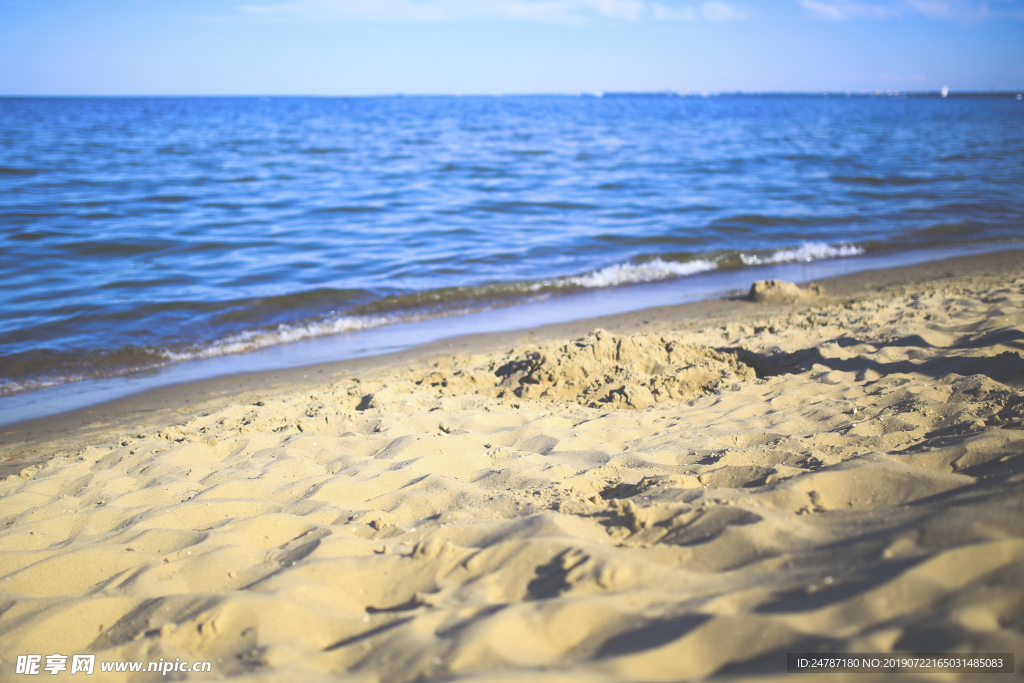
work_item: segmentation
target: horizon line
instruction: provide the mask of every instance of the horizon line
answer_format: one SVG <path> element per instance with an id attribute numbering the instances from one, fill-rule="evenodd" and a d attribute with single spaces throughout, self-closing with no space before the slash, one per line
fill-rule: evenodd
<path id="1" fill-rule="evenodd" d="M 880 97 L 925 96 L 951 97 L 955 96 L 1020 97 L 1024 92 L 1023 88 L 995 90 L 947 90 L 944 96 L 942 89 L 924 90 L 873 89 L 869 90 L 740 90 L 710 91 L 640 90 L 544 92 L 478 93 L 406 93 L 400 92 L 369 94 L 278 94 L 258 93 L 234 94 L 0 94 L 0 99 L 37 99 L 190 98 L 336 98 L 357 99 L 413 97 L 486 97 L 490 98 L 513 97 L 639 97 L 698 98 L 732 96 L 798 96 Z"/>

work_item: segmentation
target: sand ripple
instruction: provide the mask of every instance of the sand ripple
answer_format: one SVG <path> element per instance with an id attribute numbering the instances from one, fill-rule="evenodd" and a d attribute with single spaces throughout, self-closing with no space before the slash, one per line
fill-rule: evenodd
<path id="1" fill-rule="evenodd" d="M 19 654 L 98 652 L 101 659 L 212 659 L 215 673 L 241 680 L 673 681 L 719 674 L 783 676 L 784 653 L 797 650 L 1024 651 L 1024 391 L 1024 279 L 975 277 L 765 315 L 752 303 L 749 320 L 688 333 L 667 329 L 626 336 L 597 331 L 585 338 L 489 355 L 460 355 L 360 376 L 335 377 L 311 393 L 246 393 L 230 406 L 177 424 L 54 444 L 55 457 L 0 481 L 0 660 Z"/>

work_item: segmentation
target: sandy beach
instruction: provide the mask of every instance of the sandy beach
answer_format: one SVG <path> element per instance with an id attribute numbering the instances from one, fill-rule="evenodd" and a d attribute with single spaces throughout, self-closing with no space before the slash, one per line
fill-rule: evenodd
<path id="1" fill-rule="evenodd" d="M 211 673 L 95 674 L 101 680 L 376 681 L 577 681 L 782 680 L 788 652 L 1024 652 L 1024 251 L 1010 251 L 846 276 L 760 302 L 737 297 L 515 332 L 455 339 L 388 356 L 164 388 L 109 404 L 0 429 L 0 678 L 11 680 L 18 655 L 95 654 L 98 661 L 210 661 Z M 900 680 L 956 680 L 957 674 L 904 674 Z M 874 680 L 869 674 L 827 680 Z"/>

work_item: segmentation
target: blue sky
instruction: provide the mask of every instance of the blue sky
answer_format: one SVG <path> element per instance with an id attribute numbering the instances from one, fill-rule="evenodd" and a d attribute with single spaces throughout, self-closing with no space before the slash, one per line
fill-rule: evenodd
<path id="1" fill-rule="evenodd" d="M 0 0 L 0 95 L 261 94 L 358 95 L 404 93 L 567 93 L 584 91 L 673 90 L 678 92 L 936 90 L 945 85 L 954 90 L 1024 90 L 1024 0 L 132 0 Z"/>

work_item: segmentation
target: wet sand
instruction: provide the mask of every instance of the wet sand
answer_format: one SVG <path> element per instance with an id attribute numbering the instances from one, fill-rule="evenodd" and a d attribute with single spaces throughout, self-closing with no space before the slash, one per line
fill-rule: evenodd
<path id="1" fill-rule="evenodd" d="M 93 653 L 106 660 L 211 659 L 214 674 L 241 680 L 673 681 L 709 677 L 784 678 L 786 652 L 1024 652 L 1024 251 L 1009 251 L 830 279 L 795 301 L 762 304 L 735 297 L 514 332 L 453 339 L 397 354 L 167 387 L 85 410 L 0 428 L 0 563 L 0 665 L 6 677 L 16 654 Z"/>

